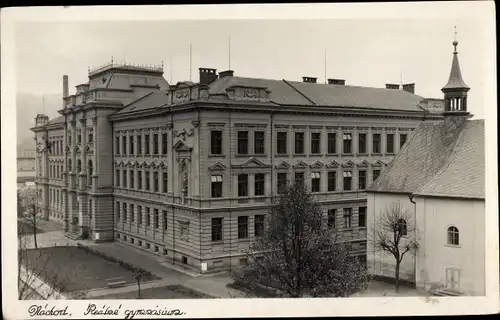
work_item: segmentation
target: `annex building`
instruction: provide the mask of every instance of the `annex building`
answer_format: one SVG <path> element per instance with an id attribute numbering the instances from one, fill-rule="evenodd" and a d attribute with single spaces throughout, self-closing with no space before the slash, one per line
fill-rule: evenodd
<path id="1" fill-rule="evenodd" d="M 319 84 L 314 77 L 304 77 L 302 81 L 277 80 L 239 77 L 230 70 L 217 73 L 215 69 L 199 68 L 199 83 L 188 82 L 168 83 L 163 77 L 163 69 L 111 63 L 89 72 L 89 82 L 76 86 L 76 93 L 69 95 L 67 75 L 63 77 L 63 101 L 59 117 L 50 120 L 44 115 L 38 115 L 33 129 L 38 143 L 36 159 L 37 183 L 43 194 L 41 201 L 45 218 L 60 222 L 70 238 L 88 237 L 96 241 L 119 241 L 165 257 L 166 261 L 183 264 L 200 272 L 211 272 L 246 263 L 244 250 L 265 231 L 265 217 L 272 199 L 278 196 L 289 181 L 302 181 L 323 205 L 325 223 L 352 244 L 352 253 L 366 258 L 367 188 L 381 173 L 422 122 L 442 119 L 443 100 L 425 98 L 415 94 L 415 84 L 389 85 L 381 89 L 349 85 L 342 79 L 330 79 L 327 84 Z"/>
<path id="2" fill-rule="evenodd" d="M 377 230 L 378 216 L 383 213 L 385 208 L 396 202 L 411 214 L 412 220 L 398 222 L 405 226 L 402 230 L 413 229 L 412 234 L 403 234 L 403 242 L 414 238 L 420 243 L 415 255 L 407 255 L 401 263 L 400 277 L 415 284 L 417 288 L 433 292 L 437 295 L 485 295 L 485 149 L 484 120 L 470 120 L 471 115 L 467 110 L 467 99 L 469 88 L 462 78 L 455 41 L 451 71 L 448 83 L 442 88 L 445 104 L 444 121 L 433 121 L 422 123 L 377 181 L 368 189 L 368 238 Z M 368 240 L 367 263 L 370 273 L 377 276 L 394 277 L 395 265 L 395 258 L 374 249 L 373 243 Z"/>

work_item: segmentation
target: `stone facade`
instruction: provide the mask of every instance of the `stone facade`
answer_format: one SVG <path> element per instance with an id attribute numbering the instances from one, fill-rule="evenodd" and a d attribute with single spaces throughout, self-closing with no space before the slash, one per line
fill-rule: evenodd
<path id="1" fill-rule="evenodd" d="M 62 141 L 62 154 L 54 154 L 41 148 L 37 155 L 38 185 L 43 188 L 47 202 L 47 217 L 64 223 L 69 236 L 77 237 L 87 233 L 95 241 L 116 240 L 164 256 L 166 261 L 182 264 L 202 272 L 222 270 L 245 263 L 244 251 L 265 227 L 262 221 L 272 200 L 279 195 L 279 184 L 301 178 L 323 206 L 326 222 L 352 244 L 353 254 L 366 257 L 366 188 L 389 163 L 404 142 L 410 140 L 413 131 L 423 120 L 441 118 L 415 106 L 417 111 L 337 108 L 318 106 L 307 108 L 298 106 L 276 107 L 269 88 L 234 85 L 228 88 L 223 98 L 213 93 L 205 81 L 218 81 L 216 75 L 206 78 L 204 72 L 214 69 L 200 69 L 201 84 L 187 83 L 167 84 L 158 70 L 112 65 L 90 73 L 89 84 L 78 86 L 76 96 L 66 96 L 62 119 L 49 121 L 40 115 L 34 130 L 38 140 Z"/>

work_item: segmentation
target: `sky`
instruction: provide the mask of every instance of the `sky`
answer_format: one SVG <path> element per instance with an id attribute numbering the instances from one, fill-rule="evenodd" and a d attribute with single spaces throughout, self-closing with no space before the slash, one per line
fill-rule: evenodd
<path id="1" fill-rule="evenodd" d="M 41 95 L 62 94 L 62 74 L 69 75 L 70 94 L 74 91 L 74 86 L 87 81 L 89 67 L 94 68 L 111 61 L 141 64 L 164 64 L 164 76 L 167 81 L 175 83 L 184 80 L 198 81 L 198 67 L 215 68 L 219 71 L 227 70 L 230 66 L 236 76 L 293 80 L 301 80 L 303 76 L 317 77 L 319 82 L 324 82 L 325 77 L 346 79 L 346 84 L 373 87 L 384 87 L 386 83 L 415 83 L 416 94 L 429 98 L 443 98 L 441 88 L 446 84 L 450 71 L 452 59 L 454 31 L 456 25 L 459 56 L 464 81 L 470 86 L 468 107 L 476 118 L 484 118 L 484 105 L 485 75 L 487 50 L 481 50 L 490 39 L 486 37 L 485 24 L 480 24 L 477 19 L 399 19 L 263 20 L 122 21 L 26 22 L 17 24 L 15 32 L 17 92 Z M 192 45 L 192 68 L 190 72 L 189 51 Z"/>

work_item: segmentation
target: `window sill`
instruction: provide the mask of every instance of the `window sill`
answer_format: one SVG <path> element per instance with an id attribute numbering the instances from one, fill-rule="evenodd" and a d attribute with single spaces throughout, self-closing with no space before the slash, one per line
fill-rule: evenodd
<path id="1" fill-rule="evenodd" d="M 296 157 L 300 157 L 300 156 L 304 157 L 307 155 L 304 153 L 293 153 L 293 156 Z"/>
<path id="2" fill-rule="evenodd" d="M 446 247 L 455 248 L 461 248 L 461 245 L 455 245 L 449 244 L 445 244 Z"/>
<path id="3" fill-rule="evenodd" d="M 212 240 L 211 244 L 214 245 L 223 245 L 224 243 L 224 241 L 222 240 L 218 240 L 214 241 Z"/>
<path id="4" fill-rule="evenodd" d="M 351 156 L 355 155 L 351 152 L 349 153 L 342 153 L 342 156 Z"/>
<path id="5" fill-rule="evenodd" d="M 336 153 L 327 153 L 326 156 L 339 156 L 339 154 L 335 152 Z"/>
<path id="6" fill-rule="evenodd" d="M 211 158 L 225 158 L 225 155 L 223 154 L 209 154 L 208 157 Z"/>
<path id="7" fill-rule="evenodd" d="M 287 153 L 276 153 L 275 156 L 278 157 L 287 157 L 290 155 Z"/>

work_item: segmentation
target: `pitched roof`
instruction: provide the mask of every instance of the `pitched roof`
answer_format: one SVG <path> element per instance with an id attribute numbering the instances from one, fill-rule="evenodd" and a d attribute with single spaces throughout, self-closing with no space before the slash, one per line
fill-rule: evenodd
<path id="1" fill-rule="evenodd" d="M 65 117 L 66 116 L 62 115 L 60 116 L 59 116 L 53 119 L 48 122 L 48 125 L 64 123 L 65 121 Z"/>
<path id="2" fill-rule="evenodd" d="M 445 134 L 444 122 L 423 123 L 415 131 L 414 135 L 396 156 L 390 165 L 372 185 L 368 190 L 373 192 L 397 192 L 454 197 L 467 197 L 484 198 L 484 120 L 467 120 L 458 133 L 451 135 Z"/>
<path id="3" fill-rule="evenodd" d="M 279 80 L 237 77 L 224 77 L 216 80 L 210 84 L 209 94 L 224 94 L 226 89 L 230 87 L 239 85 L 265 87 L 270 90 L 270 97 L 271 101 L 281 105 L 304 105 L 337 106 L 365 108 L 388 109 L 411 111 L 423 111 L 417 106 L 423 97 L 401 90 L 395 90 L 345 85 L 336 85 Z"/>
<path id="4" fill-rule="evenodd" d="M 456 46 L 453 55 L 452 65 L 451 67 L 450 76 L 448 82 L 443 88 L 444 90 L 451 89 L 467 89 L 469 88 L 465 83 L 462 77 L 458 58 L 458 53 L 456 50 Z M 456 45 L 458 45 L 458 42 L 456 42 Z M 455 46 L 455 41 L 454 44 Z"/>
<path id="5" fill-rule="evenodd" d="M 157 108 L 162 106 L 168 103 L 168 98 L 165 92 L 159 91 L 161 92 L 152 92 L 136 100 L 129 104 L 115 114 L 119 114 L 139 111 Z"/>

